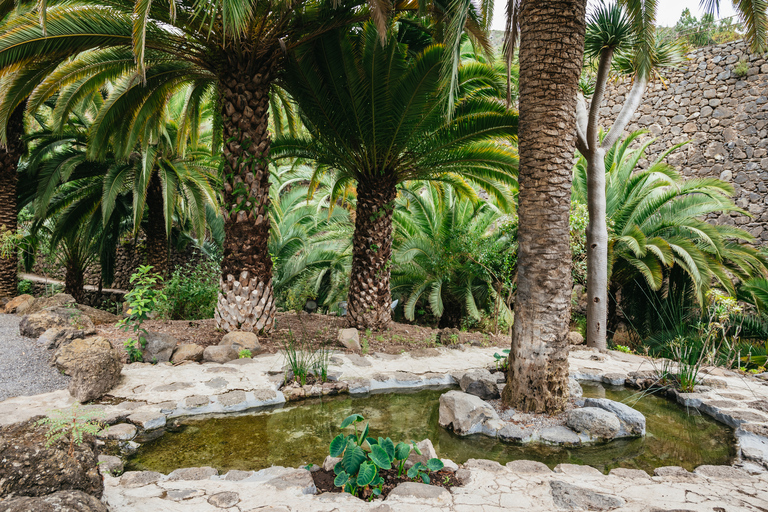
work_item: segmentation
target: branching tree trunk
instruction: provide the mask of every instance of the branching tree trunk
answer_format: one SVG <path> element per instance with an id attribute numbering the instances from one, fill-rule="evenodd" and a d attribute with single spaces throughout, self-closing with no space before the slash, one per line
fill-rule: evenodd
<path id="1" fill-rule="evenodd" d="M 17 169 L 18 163 L 25 150 L 22 138 L 23 134 L 23 114 L 26 104 L 22 103 L 14 111 L 9 120 L 7 128 L 8 144 L 4 147 L 0 144 L 0 198 L 0 227 L 5 231 L 16 232 L 18 215 L 17 206 Z M 15 297 L 18 292 L 18 257 L 16 251 L 12 251 L 8 258 L 0 258 L 0 297 Z"/>
<path id="2" fill-rule="evenodd" d="M 357 188 L 357 201 L 348 310 L 348 325 L 362 329 L 382 329 L 387 327 L 391 321 L 390 268 L 392 237 L 392 219 L 396 194 L 396 182 L 394 176 L 386 176 L 376 180 L 359 181 Z"/>
<path id="3" fill-rule="evenodd" d="M 267 247 L 270 228 L 268 211 L 269 199 L 269 173 L 267 164 L 270 142 L 268 123 L 269 91 L 275 75 L 272 64 L 258 64 L 233 53 L 226 56 L 225 69 L 220 75 L 221 114 L 223 127 L 224 157 L 224 200 L 225 238 L 222 265 L 221 291 L 215 314 L 217 326 L 225 330 L 269 331 L 273 328 L 275 311 L 272 280 L 272 261 Z M 274 62 L 274 59 L 265 58 L 264 62 Z"/>
<path id="4" fill-rule="evenodd" d="M 502 398 L 504 403 L 521 411 L 556 413 L 563 409 L 568 398 L 568 346 L 567 336 L 570 317 L 571 265 L 569 241 L 569 222 L 571 175 L 575 145 L 575 111 L 578 82 L 581 71 L 585 26 L 586 0 L 523 0 L 520 13 L 520 111 L 519 146 L 520 162 L 518 287 L 507 383 Z"/>
<path id="5" fill-rule="evenodd" d="M 586 232 L 587 254 L 587 346 L 597 348 L 603 351 L 607 349 L 608 265 L 608 233 L 606 215 L 605 153 L 618 140 L 641 101 L 647 82 L 645 78 L 637 77 L 623 107 L 607 135 L 600 141 L 598 136 L 600 119 L 599 110 L 603 100 L 614 49 L 607 47 L 601 52 L 597 73 L 595 89 L 588 111 L 584 98 L 580 93 L 578 98 L 577 129 L 578 136 L 577 147 L 587 161 L 587 196 L 589 221 Z"/>
<path id="6" fill-rule="evenodd" d="M 169 269 L 169 246 L 166 229 L 166 223 L 164 213 L 164 206 L 162 184 L 159 174 L 153 171 L 147 191 L 147 197 L 146 201 L 148 213 L 148 218 L 146 226 L 147 260 L 147 264 L 153 266 L 153 271 L 165 278 Z"/>

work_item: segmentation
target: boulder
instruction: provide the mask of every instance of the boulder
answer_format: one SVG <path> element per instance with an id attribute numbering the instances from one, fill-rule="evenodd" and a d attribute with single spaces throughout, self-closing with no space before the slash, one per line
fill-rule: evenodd
<path id="1" fill-rule="evenodd" d="M 121 458 L 115 456 L 105 455 L 98 455 L 99 466 L 99 470 L 102 475 L 109 474 L 107 475 L 115 476 L 120 474 L 123 472 L 124 466 L 123 462 Z"/>
<path id="2" fill-rule="evenodd" d="M 103 483 L 97 467 L 97 457 L 94 438 L 86 433 L 80 445 L 75 445 L 73 458 L 68 455 L 69 437 L 60 439 L 46 449 L 46 427 L 35 425 L 38 418 L 0 428 L 0 496 L 7 498 L 15 496 L 43 496 L 63 490 L 78 490 L 100 498 L 103 491 Z M 0 511 L 6 502 L 0 502 Z M 33 507 L 25 510 L 39 510 Z"/>
<path id="3" fill-rule="evenodd" d="M 55 327 L 46 330 L 38 339 L 38 343 L 39 343 L 49 349 L 57 349 L 72 342 L 74 339 L 83 339 L 96 334 L 96 329 L 78 329 L 67 327 L 61 328 Z"/>
<path id="4" fill-rule="evenodd" d="M 405 463 L 405 467 L 410 468 L 418 462 L 420 462 L 426 466 L 427 461 L 433 458 L 439 458 L 430 439 L 425 439 L 416 443 L 416 445 L 421 453 L 421 456 L 414 450 L 412 450 Z"/>
<path id="5" fill-rule="evenodd" d="M 638 411 L 624 404 L 607 399 L 601 398 L 586 398 L 584 407 L 595 407 L 603 409 L 612 413 L 618 418 L 621 424 L 617 437 L 623 437 L 644 436 L 646 432 L 646 421 L 644 416 Z"/>
<path id="6" fill-rule="evenodd" d="M 145 336 L 146 344 L 142 351 L 143 353 L 143 362 L 148 363 L 157 363 L 170 361 L 173 352 L 177 345 L 178 340 L 172 336 L 168 334 L 149 331 Z"/>
<path id="7" fill-rule="evenodd" d="M 542 441 L 546 443 L 557 445 L 577 445 L 581 443 L 581 440 L 577 434 L 572 430 L 564 426 L 554 426 L 542 429 L 539 434 Z"/>
<path id="8" fill-rule="evenodd" d="M 53 328 L 72 328 L 78 330 L 90 331 L 94 329 L 94 325 L 88 317 L 83 315 L 79 310 L 73 307 L 63 307 L 55 306 L 44 310 L 22 316 L 19 325 L 20 334 L 25 337 L 38 338 L 47 330 Z"/>
<path id="9" fill-rule="evenodd" d="M 444 427 L 451 427 L 456 434 L 465 435 L 482 432 L 485 421 L 500 421 L 497 413 L 492 407 L 477 396 L 457 391 L 450 391 L 440 396 L 439 403 L 439 424 Z"/>
<path id="10" fill-rule="evenodd" d="M 581 333 L 580 333 L 576 331 L 570 331 L 568 334 L 567 339 L 568 337 L 568 342 L 572 345 L 579 345 L 583 344 L 585 340 Z"/>
<path id="11" fill-rule="evenodd" d="M 252 356 L 256 355 L 262 350 L 258 340 L 258 336 L 254 332 L 240 331 L 235 331 L 225 334 L 219 344 L 221 346 L 232 346 L 238 353 L 243 350 L 249 350 Z"/>
<path id="12" fill-rule="evenodd" d="M 22 314 L 26 312 L 35 300 L 34 297 L 28 294 L 24 294 L 16 297 L 12 299 L 5 305 L 4 312 L 7 314 Z"/>
<path id="13" fill-rule="evenodd" d="M 119 382 L 122 368 L 121 354 L 112 346 L 109 340 L 102 337 L 92 337 L 84 339 L 78 339 L 59 349 L 54 355 L 53 361 L 57 369 L 72 377 L 68 387 L 70 394 L 81 403 L 99 398 L 108 392 Z"/>
<path id="14" fill-rule="evenodd" d="M 188 343 L 177 346 L 171 357 L 171 363 L 179 363 L 185 361 L 191 361 L 200 362 L 203 358 L 204 348 L 193 343 Z"/>
<path id="15" fill-rule="evenodd" d="M 239 355 L 237 351 L 231 346 L 209 346 L 204 349 L 203 356 L 203 362 L 209 362 L 224 363 L 238 359 Z"/>
<path id="16" fill-rule="evenodd" d="M 570 398 L 577 399 L 583 397 L 583 390 L 581 386 L 577 380 L 572 378 L 568 379 L 569 390 L 569 394 Z"/>
<path id="17" fill-rule="evenodd" d="M 486 369 L 472 371 L 464 374 L 460 380 L 460 388 L 466 393 L 477 396 L 484 400 L 500 398 L 499 389 L 497 385 L 497 379 Z"/>
<path id="18" fill-rule="evenodd" d="M 571 410 L 567 413 L 567 418 L 566 422 L 567 426 L 577 432 L 585 434 L 594 439 L 606 440 L 615 438 L 621 427 L 618 417 L 614 414 L 604 409 L 593 407 L 585 407 Z"/>
<path id="19" fill-rule="evenodd" d="M 58 293 L 48 297 L 42 297 L 35 299 L 34 303 L 27 309 L 26 314 L 34 314 L 53 307 L 62 307 L 67 305 L 76 303 L 74 297 L 69 294 L 63 293 Z"/>
<path id="20" fill-rule="evenodd" d="M 105 324 L 114 325 L 121 319 L 118 316 L 109 312 L 78 303 L 75 307 L 79 310 L 92 321 L 94 325 L 101 325 Z"/>
<path id="21" fill-rule="evenodd" d="M 362 353 L 362 351 L 359 340 L 359 334 L 357 328 L 349 328 L 345 329 L 339 329 L 338 336 L 338 341 L 347 349 L 355 353 L 360 354 Z"/>
<path id="22" fill-rule="evenodd" d="M 81 491 L 60 491 L 41 497 L 19 497 L 13 498 L 0 502 L 0 512 L 109 512 L 109 509 L 98 499 Z"/>

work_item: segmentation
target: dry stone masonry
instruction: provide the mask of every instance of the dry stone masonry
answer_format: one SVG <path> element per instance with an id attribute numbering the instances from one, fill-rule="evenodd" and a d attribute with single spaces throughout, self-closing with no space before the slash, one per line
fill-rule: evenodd
<path id="1" fill-rule="evenodd" d="M 627 128 L 627 132 L 643 129 L 650 131 L 644 139 L 657 138 L 648 151 L 650 161 L 675 144 L 690 141 L 667 159 L 687 177 L 716 177 L 734 185 L 736 204 L 751 214 L 751 218 L 735 212 L 720 214 L 716 221 L 724 224 L 735 225 L 747 230 L 761 242 L 768 240 L 768 61 L 765 55 L 750 53 L 744 40 L 700 49 L 688 54 L 688 62 L 678 69 L 664 72 L 665 81 L 656 80 L 650 84 L 641 105 Z M 626 82 L 609 84 L 601 113 L 604 127 L 610 126 L 620 110 L 632 84 Z M 640 166 L 648 166 L 648 161 L 641 161 Z"/>

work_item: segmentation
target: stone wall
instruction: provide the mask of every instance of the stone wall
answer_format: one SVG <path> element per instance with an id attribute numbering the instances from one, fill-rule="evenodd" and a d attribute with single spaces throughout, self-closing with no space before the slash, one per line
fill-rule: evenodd
<path id="1" fill-rule="evenodd" d="M 677 70 L 664 71 L 665 84 L 657 79 L 649 85 L 641 105 L 627 128 L 627 132 L 645 128 L 649 133 L 644 139 L 656 137 L 648 152 L 651 160 L 676 143 L 691 141 L 671 155 L 667 160 L 689 177 L 717 177 L 734 185 L 736 205 L 751 213 L 751 218 L 734 212 L 720 215 L 717 222 L 738 226 L 748 231 L 763 243 L 768 240 L 768 62 L 765 55 L 750 53 L 744 40 L 698 49 L 688 55 L 689 61 Z M 602 125 L 607 128 L 621 109 L 625 96 L 632 85 L 628 82 L 609 84 L 604 105 L 601 109 Z M 747 64 L 744 75 L 737 68 L 741 60 Z M 641 161 L 640 166 L 648 166 L 648 161 Z"/>

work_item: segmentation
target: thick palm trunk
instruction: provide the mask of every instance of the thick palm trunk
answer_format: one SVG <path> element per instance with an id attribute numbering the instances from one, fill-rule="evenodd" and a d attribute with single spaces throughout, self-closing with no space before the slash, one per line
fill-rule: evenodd
<path id="1" fill-rule="evenodd" d="M 588 346 L 606 350 L 608 292 L 608 234 L 606 218 L 606 186 L 604 156 L 606 151 L 602 148 L 597 148 L 592 153 L 587 166 L 588 201 L 589 222 L 586 231 L 587 255 L 587 323 L 586 330 Z"/>
<path id="2" fill-rule="evenodd" d="M 357 184 L 357 202 L 353 240 L 353 255 L 348 303 L 348 324 L 359 329 L 382 329 L 387 327 L 391 321 L 390 266 L 392 239 L 392 218 L 396 193 L 396 183 L 391 177 L 385 177 Z"/>
<path id="3" fill-rule="evenodd" d="M 72 295 L 78 304 L 85 304 L 84 279 L 84 269 L 80 267 L 77 263 L 70 261 L 66 261 L 65 284 L 65 293 Z"/>
<path id="4" fill-rule="evenodd" d="M 167 276 L 169 261 L 169 247 L 165 224 L 162 189 L 162 183 L 158 173 L 154 172 L 151 177 L 147 192 L 147 201 L 148 218 L 146 226 L 147 264 L 152 266 L 154 272 L 164 277 Z"/>
<path id="5" fill-rule="evenodd" d="M 225 236 L 222 266 L 221 290 L 215 314 L 217 326 L 225 330 L 269 331 L 273 328 L 275 311 L 272 283 L 272 263 L 268 248 L 270 226 L 268 210 L 269 200 L 269 175 L 267 160 L 271 140 L 268 131 L 268 104 L 270 87 L 275 75 L 271 65 L 255 66 L 253 70 L 247 68 L 248 64 L 233 54 L 224 64 L 227 68 L 220 76 L 220 85 L 224 149 L 224 202 Z"/>
<path id="6" fill-rule="evenodd" d="M 575 108 L 584 42 L 586 0 L 523 0 L 521 7 L 519 152 L 520 160 L 518 287 L 507 383 L 502 398 L 504 403 L 521 411 L 555 413 L 564 409 L 568 396 L 568 328 L 570 317 L 571 267 L 569 240 L 569 219 L 571 175 L 575 145 Z"/>
<path id="7" fill-rule="evenodd" d="M 17 169 L 18 163 L 25 150 L 22 139 L 23 133 L 23 115 L 25 104 L 20 104 L 11 115 L 7 128 L 8 143 L 6 147 L 0 146 L 0 199 L 0 231 L 5 232 L 10 231 L 15 233 L 17 229 Z M 18 258 L 16 250 L 10 252 L 9 258 L 0 258 L 0 297 L 15 297 L 18 292 Z"/>

